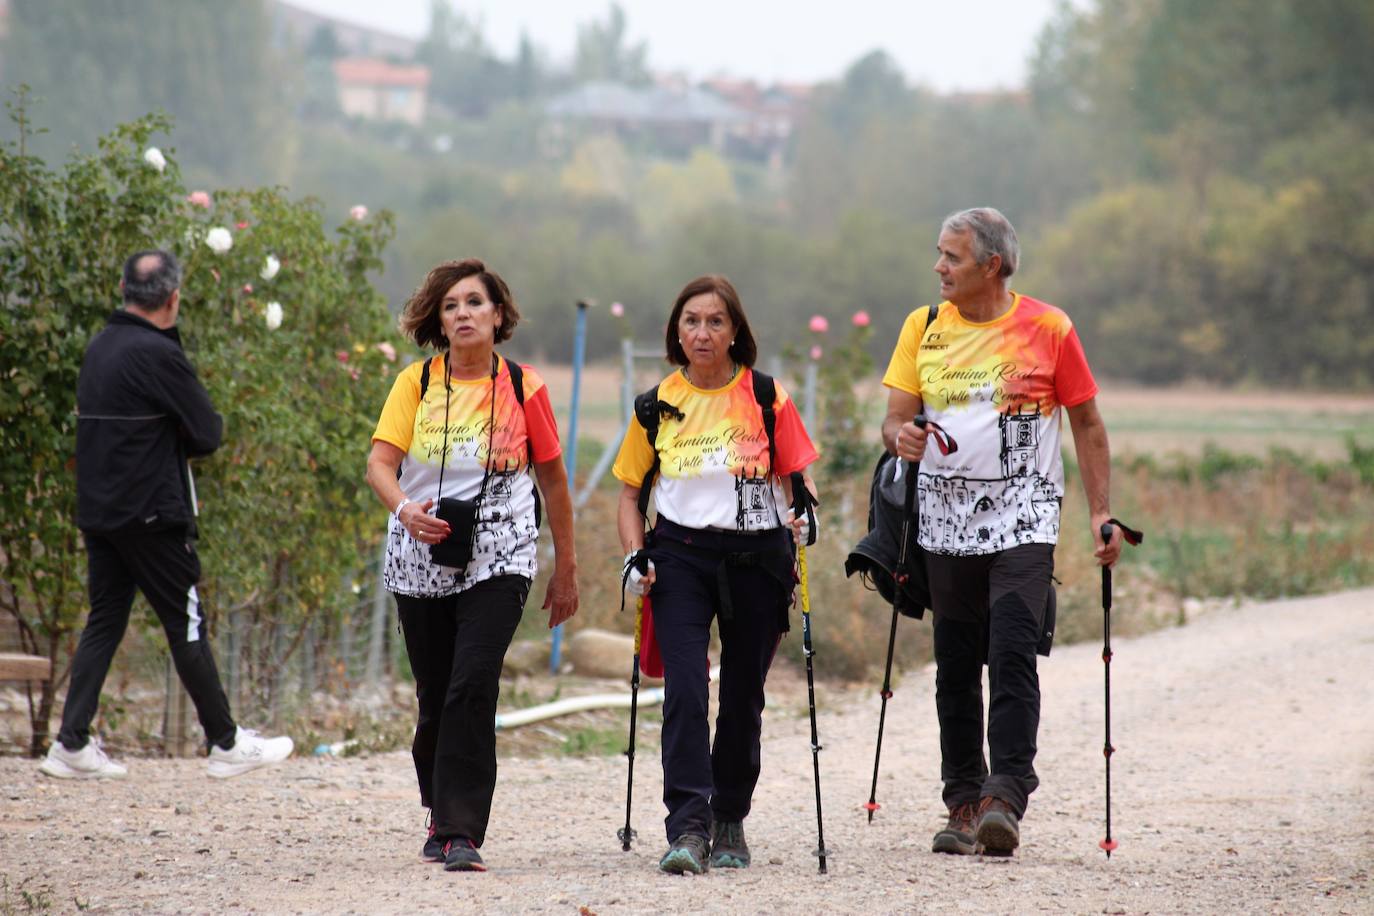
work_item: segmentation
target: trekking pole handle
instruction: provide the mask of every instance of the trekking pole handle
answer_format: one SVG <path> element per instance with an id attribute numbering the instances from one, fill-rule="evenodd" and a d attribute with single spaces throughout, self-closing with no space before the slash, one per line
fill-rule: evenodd
<path id="1" fill-rule="evenodd" d="M 1103 565 L 1102 570 L 1102 603 L 1104 614 L 1110 610 L 1112 602 L 1111 567 Z M 1110 544 L 1113 534 L 1113 526 L 1110 521 L 1102 524 L 1099 530 L 1104 545 Z M 1104 661 L 1110 659 L 1110 649 L 1106 643 L 1104 634 Z"/>

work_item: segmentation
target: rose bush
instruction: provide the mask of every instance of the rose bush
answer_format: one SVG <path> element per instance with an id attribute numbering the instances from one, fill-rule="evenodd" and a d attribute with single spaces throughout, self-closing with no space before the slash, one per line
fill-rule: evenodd
<path id="1" fill-rule="evenodd" d="M 17 142 L 0 148 L 0 441 L 0 612 L 14 616 L 26 650 L 51 658 L 54 674 L 31 703 L 32 753 L 46 748 L 56 686 L 64 682 L 85 604 L 85 555 L 74 522 L 75 385 L 85 346 L 119 302 L 118 285 L 123 258 L 139 248 L 167 247 L 184 266 L 180 328 L 187 352 L 225 420 L 224 444 L 215 455 L 196 464 L 204 577 L 199 588 L 213 628 L 228 610 L 239 616 L 247 683 L 262 702 L 272 690 L 274 673 L 300 640 L 305 618 L 322 617 L 324 633 L 340 593 L 376 553 L 380 512 L 362 481 L 371 427 L 399 367 L 392 359 L 400 343 L 384 301 L 368 281 L 393 230 L 389 213 L 348 220 L 331 235 L 316 203 L 288 200 L 279 189 L 216 191 L 215 220 L 240 227 L 233 238 L 223 226 L 210 227 L 208 210 L 189 199 L 174 158 L 147 144 L 154 134 L 170 130 L 165 118 L 153 115 L 119 127 L 100 141 L 98 153 L 75 156 L 58 172 L 27 153 L 28 124 L 22 94 L 10 111 L 19 128 Z M 251 284 L 273 264 L 270 301 L 259 301 Z M 335 361 L 334 352 L 353 352 L 347 366 Z M 290 303 L 291 319 L 284 322 L 281 301 Z"/>

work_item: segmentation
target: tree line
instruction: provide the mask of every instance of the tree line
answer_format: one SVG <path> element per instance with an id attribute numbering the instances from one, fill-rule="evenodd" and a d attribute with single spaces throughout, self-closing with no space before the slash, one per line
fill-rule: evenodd
<path id="1" fill-rule="evenodd" d="M 78 0 L 14 0 L 4 55 L 4 80 L 26 79 L 49 100 L 34 113 L 58 137 L 73 137 L 141 103 L 160 105 L 178 117 L 177 139 L 191 184 L 285 184 L 340 217 L 355 202 L 394 210 L 398 234 L 376 282 L 394 309 L 439 259 L 478 253 L 503 270 L 528 316 L 515 349 L 564 359 L 578 298 L 626 302 L 636 335 L 656 341 L 672 295 L 691 275 L 728 273 L 769 335 L 764 351 L 778 352 L 803 340 L 806 316 L 867 310 L 875 322 L 874 357 L 908 311 L 938 295 L 930 268 L 939 219 L 954 209 L 987 203 L 1005 211 L 1022 232 L 1024 270 L 1014 287 L 1068 308 L 1101 375 L 1153 384 L 1185 381 L 1367 388 L 1374 341 L 1370 261 L 1374 259 L 1374 57 L 1374 7 L 1335 0 L 1104 0 L 1064 6 L 1038 39 L 1025 91 L 949 96 L 912 84 L 884 52 L 872 52 L 814 90 L 779 168 L 703 146 L 686 155 L 666 153 L 642 139 L 583 129 L 550 139 L 549 97 L 590 78 L 642 84 L 652 70 L 652 47 L 630 44 L 620 8 L 582 27 L 574 60 L 556 64 L 526 39 L 509 60 L 492 49 L 479 24 L 437 0 L 431 29 L 416 54 L 434 72 L 435 113 L 422 128 L 349 122 L 310 100 L 309 64 L 336 52 L 324 37 L 305 48 L 272 48 L 265 5 L 132 0 L 91 8 Z M 593 325 L 592 357 L 612 354 L 615 339 Z"/>

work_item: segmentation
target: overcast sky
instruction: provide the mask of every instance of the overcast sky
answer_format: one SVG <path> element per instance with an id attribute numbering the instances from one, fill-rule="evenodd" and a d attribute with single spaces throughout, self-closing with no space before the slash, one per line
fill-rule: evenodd
<path id="1" fill-rule="evenodd" d="M 813 82 L 836 77 L 852 62 L 872 49 L 882 48 L 895 58 L 911 82 L 944 91 L 1019 87 L 1025 82 L 1026 64 L 1040 30 L 1053 15 L 1058 0 L 981 0 L 975 3 L 936 0 L 623 0 L 631 41 L 647 41 L 650 66 L 656 71 L 679 71 L 697 79 L 719 74 L 773 80 Z M 454 8 L 483 23 L 485 37 L 501 56 L 511 56 L 522 30 L 557 61 L 571 60 L 578 24 L 606 17 L 610 0 L 453 0 Z M 403 35 L 418 37 L 427 30 L 431 0 L 287 0 L 295 5 Z"/>

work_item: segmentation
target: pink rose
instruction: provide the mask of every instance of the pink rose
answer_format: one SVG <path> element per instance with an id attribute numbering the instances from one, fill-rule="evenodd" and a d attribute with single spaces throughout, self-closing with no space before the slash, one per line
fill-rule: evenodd
<path id="1" fill-rule="evenodd" d="M 395 362 L 397 354 L 393 345 L 388 342 L 380 342 L 375 346 L 389 362 Z"/>
<path id="2" fill-rule="evenodd" d="M 253 286 L 250 284 L 244 284 L 242 288 L 243 293 L 247 294 L 251 294 L 253 291 Z"/>
<path id="3" fill-rule="evenodd" d="M 349 212 L 349 217 L 356 221 L 361 221 L 366 219 L 369 211 L 366 206 L 360 204 L 352 207 Z"/>
<path id="4" fill-rule="evenodd" d="M 623 304 L 619 302 L 613 302 L 610 307 L 610 312 L 613 317 L 618 318 L 622 318 L 625 313 L 625 308 Z"/>
<path id="5" fill-rule="evenodd" d="M 342 364 L 347 364 L 349 360 L 349 352 L 346 350 L 336 351 L 336 359 Z"/>
<path id="6" fill-rule="evenodd" d="M 853 314 L 851 321 L 854 326 L 860 328 L 868 327 L 871 323 L 871 319 L 868 313 L 862 309 Z"/>
<path id="7" fill-rule="evenodd" d="M 822 334 L 828 332 L 828 321 L 823 315 L 813 315 L 809 322 L 809 330 L 815 333 Z"/>
<path id="8" fill-rule="evenodd" d="M 819 361 L 822 356 L 822 348 L 818 345 L 813 345 L 811 348 L 809 354 L 812 361 Z"/>
<path id="9" fill-rule="evenodd" d="M 185 200 L 193 206 L 208 210 L 211 206 L 211 197 L 206 191 L 198 190 L 190 193 Z"/>
<path id="10" fill-rule="evenodd" d="M 245 220 L 246 221 L 239 221 L 236 225 L 237 230 L 243 230 L 249 228 L 249 222 Z"/>

